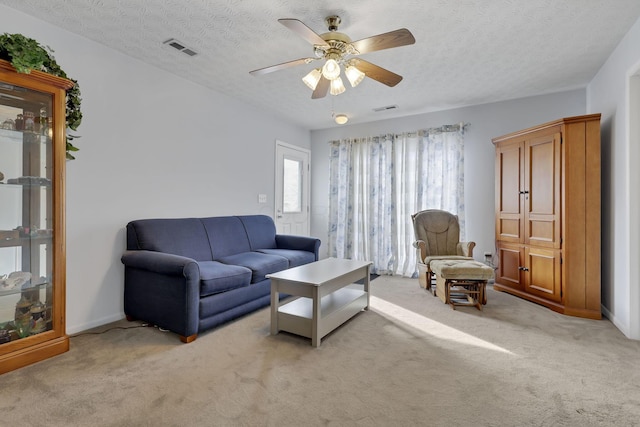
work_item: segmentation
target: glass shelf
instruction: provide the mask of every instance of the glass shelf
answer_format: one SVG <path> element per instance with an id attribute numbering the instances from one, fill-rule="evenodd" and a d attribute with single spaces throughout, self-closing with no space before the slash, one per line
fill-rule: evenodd
<path id="1" fill-rule="evenodd" d="M 18 287 L 4 290 L 1 279 L 0 282 L 0 297 L 11 295 L 18 295 L 22 293 L 25 293 L 37 291 L 51 287 L 51 283 L 44 278 L 40 278 L 38 283 L 34 284 L 18 286 Z"/>
<path id="2" fill-rule="evenodd" d="M 36 187 L 47 188 L 51 187 L 51 183 L 41 184 L 33 184 L 27 183 L 23 184 L 11 182 L 12 183 L 6 182 L 1 182 L 0 184 L 0 188 L 6 187 L 7 188 L 16 188 L 18 189 L 28 187 Z"/>
<path id="3" fill-rule="evenodd" d="M 42 234 L 43 235 L 27 236 L 15 238 L 10 238 L 0 239 L 0 248 L 9 247 L 13 247 L 22 246 L 30 244 L 47 244 L 52 242 L 52 235 L 50 234 L 46 235 Z"/>

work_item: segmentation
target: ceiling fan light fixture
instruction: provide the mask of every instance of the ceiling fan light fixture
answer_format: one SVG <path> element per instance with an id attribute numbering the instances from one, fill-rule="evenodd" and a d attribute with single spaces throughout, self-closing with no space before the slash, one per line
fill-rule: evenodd
<path id="1" fill-rule="evenodd" d="M 342 125 L 342 124 L 346 124 L 348 121 L 348 117 L 344 114 L 337 114 L 334 119 L 336 123 Z"/>
<path id="2" fill-rule="evenodd" d="M 324 98 L 330 90 L 331 95 L 338 95 L 346 91 L 344 85 L 340 77 L 342 72 L 341 67 L 345 67 L 345 75 L 348 79 L 352 87 L 356 87 L 366 76 L 389 87 L 394 87 L 402 80 L 401 76 L 369 62 L 358 59 L 349 59 L 350 57 L 381 50 L 414 44 L 415 38 L 408 29 L 404 28 L 353 41 L 349 36 L 338 31 L 341 20 L 338 15 L 327 16 L 326 22 L 329 32 L 321 34 L 317 33 L 301 21 L 297 19 L 289 18 L 277 19 L 280 23 L 304 39 L 313 46 L 313 57 L 306 57 L 250 71 L 251 75 L 257 76 L 299 65 L 305 65 L 317 60 L 324 60 L 322 66 L 318 69 L 321 75 L 318 80 L 318 71 L 309 72 L 303 79 L 304 83 L 313 90 L 312 99 Z"/>
<path id="3" fill-rule="evenodd" d="M 315 90 L 321 77 L 322 77 L 321 68 L 316 68 L 318 69 L 314 69 L 305 76 L 302 80 L 311 90 Z"/>
<path id="4" fill-rule="evenodd" d="M 352 87 L 356 87 L 363 80 L 365 76 L 365 74 L 354 66 L 352 65 L 348 65 L 345 70 L 345 74 L 350 83 Z"/>
<path id="5" fill-rule="evenodd" d="M 339 78 L 340 74 L 340 67 L 338 63 L 335 59 L 328 59 L 324 65 L 322 69 L 322 74 L 325 78 L 329 80 L 333 80 Z"/>
<path id="6" fill-rule="evenodd" d="M 346 90 L 341 78 L 338 75 L 338 77 L 330 81 L 330 94 L 336 96 L 334 95 L 338 95 L 342 93 Z"/>

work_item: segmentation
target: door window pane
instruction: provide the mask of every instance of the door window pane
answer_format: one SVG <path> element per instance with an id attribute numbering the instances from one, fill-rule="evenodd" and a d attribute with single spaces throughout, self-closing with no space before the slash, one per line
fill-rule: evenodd
<path id="1" fill-rule="evenodd" d="M 283 162 L 283 213 L 297 213 L 302 211 L 302 162 L 295 160 L 285 158 Z"/>

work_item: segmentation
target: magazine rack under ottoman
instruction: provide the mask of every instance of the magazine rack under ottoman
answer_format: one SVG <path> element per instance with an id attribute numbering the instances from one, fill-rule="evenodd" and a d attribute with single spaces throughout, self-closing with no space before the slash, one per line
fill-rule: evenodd
<path id="1" fill-rule="evenodd" d="M 482 263 L 471 260 L 435 260 L 430 262 L 430 267 L 433 273 L 436 277 L 436 294 L 444 303 L 449 304 L 454 310 L 456 305 L 465 306 L 474 306 L 482 311 L 482 305 L 486 304 L 486 285 L 488 280 L 492 278 L 494 272 L 492 268 Z"/>

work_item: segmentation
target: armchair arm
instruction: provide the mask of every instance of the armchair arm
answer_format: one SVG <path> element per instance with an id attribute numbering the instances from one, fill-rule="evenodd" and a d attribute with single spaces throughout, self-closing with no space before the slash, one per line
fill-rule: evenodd
<path id="1" fill-rule="evenodd" d="M 457 249 L 458 255 L 469 257 L 473 257 L 473 249 L 476 245 L 476 243 L 472 241 L 473 242 L 459 242 L 457 245 Z"/>
<path id="2" fill-rule="evenodd" d="M 319 257 L 319 248 L 321 244 L 320 239 L 305 236 L 287 235 L 281 235 L 277 234 L 275 237 L 277 249 L 282 249 L 301 250 L 311 252 L 315 254 L 315 260 L 317 261 Z"/>
<path id="3" fill-rule="evenodd" d="M 417 241 L 413 242 L 413 247 L 417 249 L 417 257 L 420 263 L 423 263 L 426 256 L 426 244 L 427 243 L 422 240 L 415 240 Z"/>

